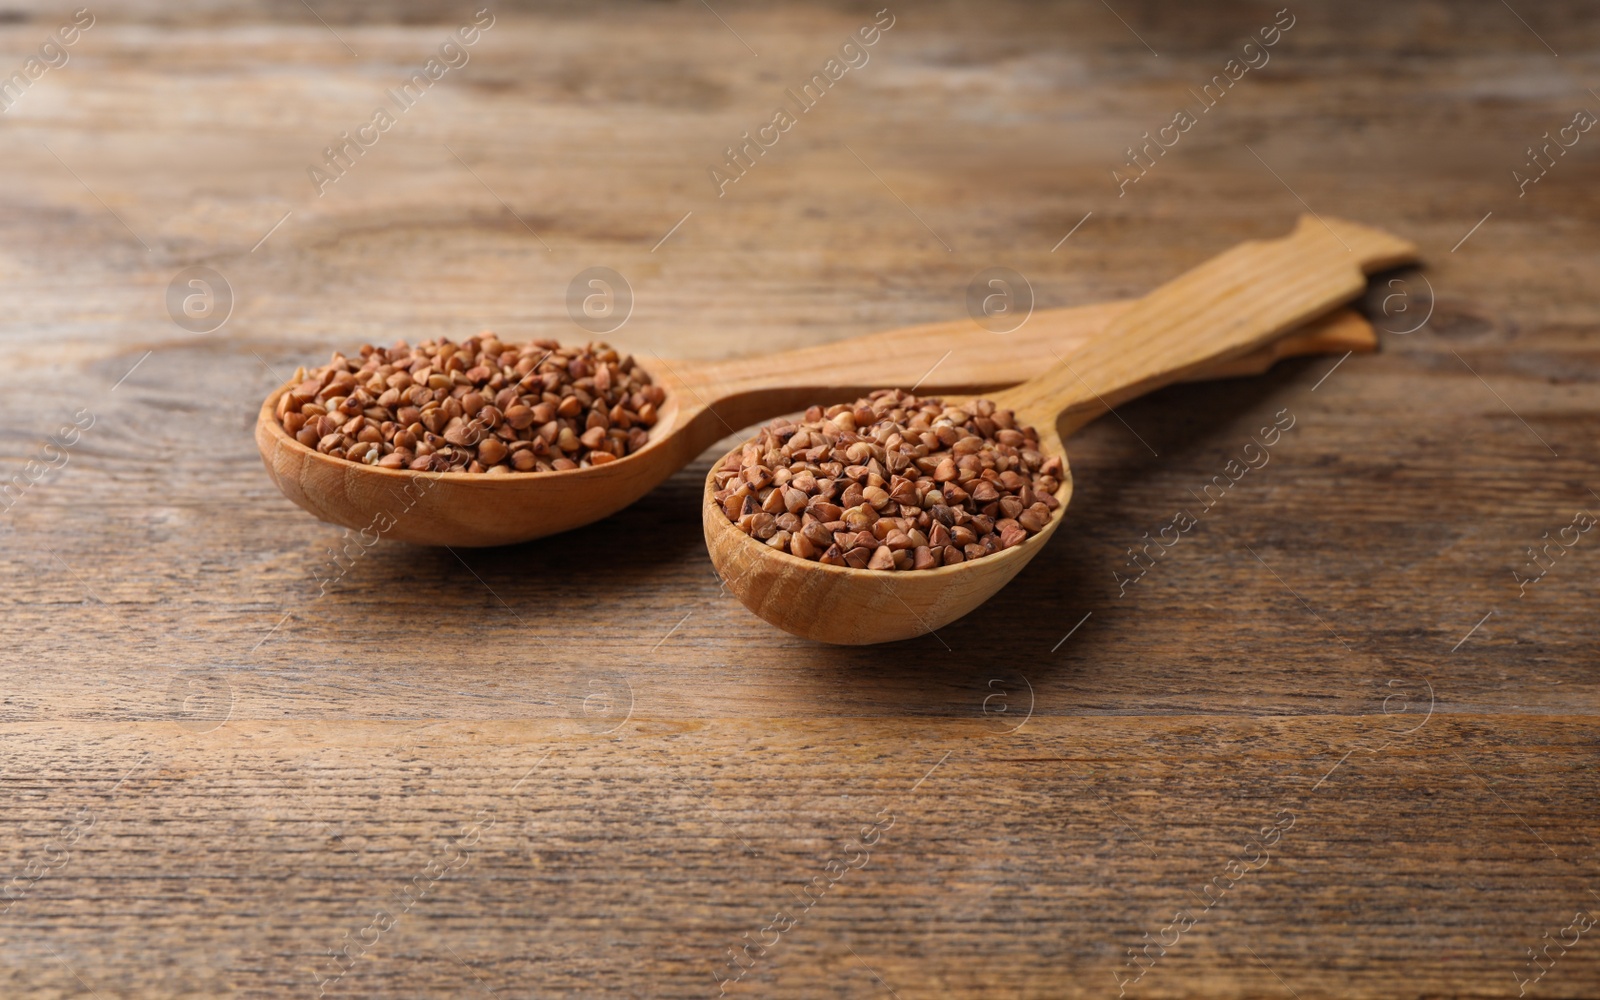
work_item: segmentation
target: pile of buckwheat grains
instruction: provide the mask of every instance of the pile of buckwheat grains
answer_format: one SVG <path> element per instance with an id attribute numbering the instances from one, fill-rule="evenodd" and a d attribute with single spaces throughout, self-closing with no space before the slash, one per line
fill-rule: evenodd
<path id="1" fill-rule="evenodd" d="M 1044 528 L 1060 504 L 1055 495 L 1065 469 L 1062 457 L 1042 455 L 1035 429 L 1017 425 L 1013 413 L 981 398 L 956 406 L 894 390 L 881 390 L 851 404 L 809 408 L 799 423 L 777 419 L 716 468 L 714 501 L 737 528 L 768 545 L 825 564 L 889 571 L 931 569 L 979 558 L 1013 547 Z"/>
<path id="2" fill-rule="evenodd" d="M 488 331 L 458 344 L 447 339 L 424 341 L 413 348 L 400 341 L 390 348 L 362 346 L 358 360 L 335 353 L 329 366 L 296 372 L 297 385 L 280 398 L 276 412 L 281 425 L 302 444 L 334 457 L 383 468 L 496 474 L 562 471 L 612 462 L 644 447 L 666 393 L 633 360 L 603 343 L 563 347 L 552 339 L 512 345 Z"/>

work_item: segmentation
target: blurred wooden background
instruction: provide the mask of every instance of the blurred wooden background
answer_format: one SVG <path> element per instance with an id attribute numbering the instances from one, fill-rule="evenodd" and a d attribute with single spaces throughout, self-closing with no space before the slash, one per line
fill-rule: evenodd
<path id="1" fill-rule="evenodd" d="M 322 196 L 306 172 L 474 16 L 470 5 L 278 1 L 92 8 L 93 25 L 56 49 L 69 7 L 13 4 L 0 13 L 0 73 L 41 69 L 0 116 L 1 479 L 38 476 L 0 516 L 0 991 L 7 996 L 679 996 L 737 995 L 786 997 L 1333 996 L 1600 995 L 1600 944 L 1574 915 L 1598 915 L 1596 601 L 1600 535 L 1570 530 L 1534 584 L 1529 552 L 1599 506 L 1600 326 L 1595 307 L 1598 133 L 1581 134 L 1519 198 L 1530 147 L 1599 105 L 1600 29 L 1583 3 L 1186 4 L 1150 1 L 893 6 L 893 28 L 722 198 L 707 171 L 875 16 L 870 5 L 695 2 L 495 5 L 493 27 Z M 999 599 L 938 636 L 876 649 L 819 648 L 774 631 L 722 593 L 703 552 L 696 506 L 705 461 L 606 524 L 516 548 L 455 553 L 381 544 L 322 596 L 312 574 L 342 537 L 278 496 L 259 465 L 249 426 L 275 375 L 370 341 L 473 333 L 584 339 L 566 311 L 566 284 L 584 267 L 611 266 L 630 281 L 636 306 L 613 343 L 674 357 L 729 357 L 961 315 L 971 275 L 1001 265 L 1028 275 L 1042 308 L 1135 295 L 1242 238 L 1282 234 L 1304 208 L 1387 227 L 1420 243 L 1427 266 L 1377 283 L 1365 306 L 1385 336 L 1379 355 L 1290 361 L 1261 379 L 1170 389 L 1091 426 L 1071 443 L 1077 489 L 1065 530 Z M 1146 576 L 1120 596 L 1113 572 L 1285 407 L 1298 423 Z M 1123 197 L 1111 172 L 1277 17 L 1294 25 Z M 168 314 L 168 284 L 190 266 L 218 271 L 234 300 L 221 329 L 190 333 Z M 85 410 L 94 422 L 63 449 L 48 439 Z M 872 822 L 885 827 L 865 858 L 853 843 Z"/>

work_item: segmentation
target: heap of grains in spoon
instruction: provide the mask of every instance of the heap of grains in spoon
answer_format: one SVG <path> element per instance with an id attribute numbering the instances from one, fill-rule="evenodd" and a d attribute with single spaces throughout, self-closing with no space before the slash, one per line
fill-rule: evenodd
<path id="1" fill-rule="evenodd" d="M 956 406 L 894 390 L 881 390 L 852 404 L 809 408 L 800 422 L 776 420 L 716 468 L 714 501 L 739 529 L 770 546 L 826 564 L 878 570 L 921 570 L 968 561 L 1011 548 L 1044 529 L 1060 504 L 1055 495 L 1065 469 L 1061 457 L 1042 455 L 1035 429 L 1017 424 L 1013 413 L 980 398 Z"/>
<path id="2" fill-rule="evenodd" d="M 487 332 L 459 343 L 444 339 L 388 348 L 362 346 L 358 360 L 335 353 L 329 366 L 295 373 L 298 384 L 279 399 L 276 415 L 286 431 L 303 444 L 329 456 L 383 468 L 435 472 L 505 473 L 564 471 L 610 462 L 643 448 L 666 395 L 635 362 L 602 342 L 567 348 L 550 339 L 512 345 Z"/>

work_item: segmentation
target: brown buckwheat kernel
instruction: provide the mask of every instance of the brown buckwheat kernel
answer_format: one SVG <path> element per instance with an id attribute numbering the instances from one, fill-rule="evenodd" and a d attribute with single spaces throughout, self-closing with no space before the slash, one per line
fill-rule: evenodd
<path id="1" fill-rule="evenodd" d="M 886 571 L 931 569 L 983 557 L 1016 545 L 1044 529 L 1061 504 L 1055 496 L 1066 468 L 1061 457 L 1042 455 L 1035 429 L 1017 425 L 1013 413 L 980 398 L 955 406 L 896 390 L 881 390 L 854 403 L 808 409 L 799 424 L 785 419 L 772 422 L 715 470 L 713 500 L 728 519 L 751 537 L 802 558 L 827 564 Z"/>
<path id="2" fill-rule="evenodd" d="M 447 339 L 383 348 L 362 346 L 359 361 L 334 353 L 329 366 L 296 372 L 297 385 L 279 398 L 276 414 L 284 429 L 302 444 L 334 457 L 383 468 L 496 474 L 562 471 L 612 462 L 644 447 L 666 394 L 641 367 L 602 342 L 567 348 L 550 339 L 510 345 L 487 331 L 458 344 Z"/>

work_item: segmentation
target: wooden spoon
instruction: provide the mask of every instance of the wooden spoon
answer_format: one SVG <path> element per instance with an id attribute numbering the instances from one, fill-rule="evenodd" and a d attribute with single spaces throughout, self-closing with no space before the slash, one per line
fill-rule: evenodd
<path id="1" fill-rule="evenodd" d="M 1127 312 L 1137 299 L 1037 312 L 1012 335 L 996 335 L 967 320 L 914 327 L 762 357 L 708 363 L 641 358 L 640 362 L 668 392 L 647 447 L 616 462 L 567 472 L 507 474 L 421 473 L 362 465 L 322 454 L 288 436 L 273 414 L 278 398 L 295 384 L 287 382 L 268 397 L 258 414 L 255 437 L 269 475 L 288 498 L 323 520 L 394 540 L 433 545 L 488 546 L 526 541 L 595 522 L 629 505 L 699 456 L 708 446 L 743 427 L 815 403 L 849 401 L 882 384 L 914 385 L 929 394 L 986 392 L 1023 381 Z M 1354 312 L 1342 311 L 1248 355 L 1223 360 L 1192 377 L 1221 377 L 1262 372 L 1283 356 L 1373 349 L 1377 341 L 1369 325 Z M 1351 223 L 1329 220 L 1346 241 L 1360 239 L 1383 248 L 1391 267 L 1415 260 L 1416 247 L 1381 232 Z"/>
<path id="2" fill-rule="evenodd" d="M 1289 237 L 1243 244 L 1161 286 L 1113 320 L 1103 336 L 1091 338 L 1062 353 L 1060 363 L 1035 379 L 989 397 L 997 406 L 1014 410 L 1018 423 L 1037 427 L 1043 453 L 1066 457 L 1057 426 L 1082 424 L 1081 413 L 1106 409 L 1212 365 L 1248 354 L 1289 330 L 1362 293 L 1366 271 L 1388 266 L 1395 258 L 1395 239 L 1377 231 L 1332 230 L 1318 221 L 1304 218 Z M 959 564 L 921 571 L 880 571 L 821 564 L 769 547 L 737 529 L 713 500 L 718 462 L 707 477 L 702 507 L 705 536 L 712 562 L 732 592 L 761 618 L 797 636 L 837 644 L 868 644 L 909 638 L 930 632 L 970 612 L 1003 587 L 1043 548 L 1063 518 L 1073 488 L 1069 469 L 1056 495 L 1061 505 L 1045 528 L 1011 549 Z"/>

